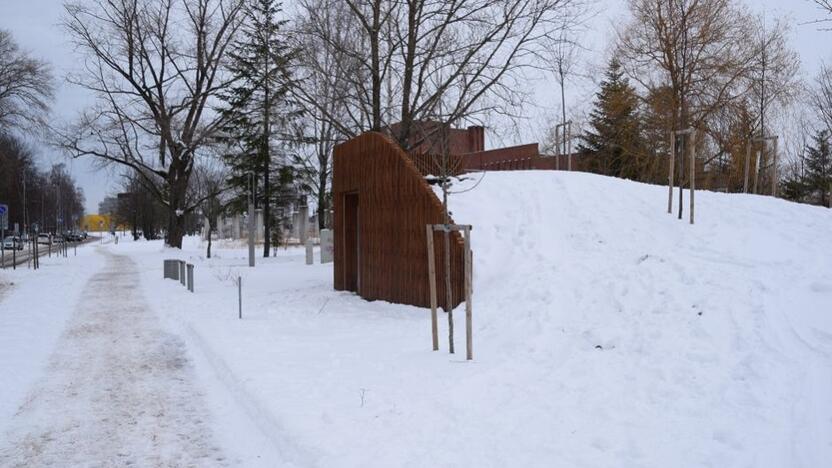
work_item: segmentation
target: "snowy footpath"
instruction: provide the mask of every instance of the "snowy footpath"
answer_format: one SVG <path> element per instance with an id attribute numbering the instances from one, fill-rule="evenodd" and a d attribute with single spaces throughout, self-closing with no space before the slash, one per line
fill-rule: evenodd
<path id="1" fill-rule="evenodd" d="M 456 187 L 452 203 L 455 222 L 474 224 L 474 362 L 447 353 L 446 315 L 440 321 L 441 351 L 431 352 L 429 310 L 363 299 L 332 289 L 332 265 L 305 265 L 303 249 L 283 249 L 249 269 L 242 243 L 215 242 L 212 259 L 205 258 L 205 243 L 188 237 L 182 250 L 167 249 L 158 242 L 119 242 L 79 249 L 77 259 L 45 259 L 41 271 L 0 272 L 0 466 L 61 466 L 464 467 L 612 467 L 817 468 L 832 464 L 832 211 L 758 196 L 698 192 L 696 226 L 666 214 L 667 189 L 586 174 L 516 171 L 475 176 Z M 162 276 L 162 262 L 171 257 L 195 264 L 195 293 Z M 456 313 L 457 345 L 464 343 L 464 314 Z M 237 279 L 242 278 L 243 318 L 238 319 Z"/>
<path id="2" fill-rule="evenodd" d="M 206 423 L 207 412 L 195 384 L 182 340 L 160 329 L 158 317 L 148 307 L 137 286 L 139 279 L 137 268 L 131 258 L 105 253 L 106 263 L 102 269 L 88 279 L 43 376 L 12 418 L 5 443 L 0 449 L 0 458 L 5 466 L 98 466 L 121 465 L 150 466 L 222 466 L 224 459 L 212 438 L 211 429 Z"/>

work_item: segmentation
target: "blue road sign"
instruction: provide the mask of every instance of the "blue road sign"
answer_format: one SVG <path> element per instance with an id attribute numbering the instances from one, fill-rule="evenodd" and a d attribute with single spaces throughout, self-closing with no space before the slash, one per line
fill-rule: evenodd
<path id="1" fill-rule="evenodd" d="M 0 204 L 0 229 L 7 230 L 8 228 L 8 205 L 2 204 Z"/>

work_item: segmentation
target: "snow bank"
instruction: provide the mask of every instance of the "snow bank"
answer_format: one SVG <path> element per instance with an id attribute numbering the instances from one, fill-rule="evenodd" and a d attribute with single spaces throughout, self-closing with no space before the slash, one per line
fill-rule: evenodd
<path id="1" fill-rule="evenodd" d="M 517 375 L 504 381 L 503 395 L 515 395 L 544 405 L 526 418 L 519 403 L 515 415 L 526 429 L 536 420 L 549 455 L 563 453 L 569 465 L 718 466 L 822 466 L 832 453 L 832 400 L 817 393 L 832 391 L 832 211 L 758 196 L 697 192 L 697 225 L 666 214 L 667 188 L 578 173 L 508 172 L 476 176 L 453 189 L 461 192 L 479 182 L 475 189 L 453 196 L 454 221 L 474 224 L 476 311 L 480 360 L 499 361 Z"/>
<path id="2" fill-rule="evenodd" d="M 80 297 L 83 287 L 87 280 L 99 270 L 103 263 L 102 258 L 94 253 L 93 244 L 77 248 L 77 257 L 74 250 L 69 250 L 69 257 L 65 258 L 56 255 L 42 257 L 40 270 L 29 270 L 26 264 L 0 272 L 0 441 L 8 422 L 23 401 L 28 391 L 43 374 L 56 342 L 65 328 L 66 323 Z"/>
<path id="3" fill-rule="evenodd" d="M 332 289 L 332 265 L 304 265 L 303 249 L 284 250 L 248 269 L 244 248 L 215 244 L 215 258 L 204 259 L 204 244 L 190 237 L 183 251 L 166 250 L 157 242 L 107 244 L 104 248 L 133 257 L 143 270 L 141 286 L 150 305 L 186 341 L 213 412 L 215 426 L 233 463 L 244 466 L 367 467 L 480 466 L 813 467 L 824 466 L 832 456 L 832 211 L 762 197 L 698 192 L 696 226 L 666 214 L 666 188 L 579 173 L 505 172 L 474 176 L 454 187 L 451 205 L 455 222 L 473 224 L 475 362 L 464 362 L 463 314 L 456 314 L 458 355 L 447 355 L 445 315 L 440 322 L 441 352 L 430 352 L 429 310 L 366 300 Z M 162 280 L 162 259 L 177 257 L 195 264 L 196 293 L 190 294 L 175 281 Z M 237 276 L 243 280 L 243 320 L 237 320 Z"/>

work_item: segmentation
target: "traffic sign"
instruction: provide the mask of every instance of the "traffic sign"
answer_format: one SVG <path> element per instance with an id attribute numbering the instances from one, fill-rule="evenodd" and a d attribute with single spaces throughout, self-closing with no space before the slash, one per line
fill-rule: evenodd
<path id="1" fill-rule="evenodd" d="M 0 229 L 4 230 L 8 230 L 8 205 L 0 204 Z"/>

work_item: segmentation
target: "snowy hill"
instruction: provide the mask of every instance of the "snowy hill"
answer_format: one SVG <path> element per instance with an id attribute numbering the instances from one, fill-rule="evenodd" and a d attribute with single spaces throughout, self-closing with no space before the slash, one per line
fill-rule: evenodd
<path id="1" fill-rule="evenodd" d="M 697 225 L 666 214 L 667 189 L 588 174 L 541 172 L 491 172 L 456 185 L 451 201 L 454 221 L 474 225 L 474 362 L 464 362 L 464 314 L 456 313 L 457 355 L 447 355 L 445 315 L 440 316 L 441 351 L 430 352 L 429 310 L 367 300 L 332 289 L 332 265 L 305 266 L 303 250 L 288 248 L 248 269 L 244 247 L 234 243 L 216 243 L 214 259 L 203 258 L 205 245 L 191 237 L 183 251 L 167 249 L 157 242 L 109 242 L 79 250 L 78 260 L 44 259 L 45 269 L 21 276 L 1 300 L 0 327 L 0 368 L 13 368 L 11 385 L 0 386 L 0 458 L 5 428 L 27 437 L 29 425 L 41 424 L 48 434 L 59 421 L 37 405 L 40 373 L 59 390 L 63 381 L 46 368 L 48 351 L 74 335 L 59 336 L 64 326 L 83 327 L 84 307 L 77 291 L 97 292 L 114 270 L 140 278 L 141 297 L 171 337 L 157 353 L 186 348 L 189 362 L 176 377 L 199 389 L 192 406 L 203 400 L 210 417 L 191 426 L 175 423 L 168 439 L 210 427 L 224 461 L 235 466 L 359 467 L 816 467 L 827 466 L 832 452 L 832 211 L 756 196 L 697 192 Z M 178 282 L 161 279 L 162 259 L 177 257 L 195 264 L 196 293 L 187 293 Z M 53 285 L 48 301 L 33 314 L 28 307 L 44 283 Z M 243 319 L 237 319 L 237 277 L 242 277 Z M 125 441 L 125 451 L 141 455 L 143 441 Z M 124 312 L 114 305 L 111 323 L 118 323 Z"/>
<path id="2" fill-rule="evenodd" d="M 522 425 L 531 445 L 569 461 L 564 465 L 611 466 L 823 466 L 832 456 L 832 328 L 832 211 L 758 196 L 697 192 L 697 225 L 666 214 L 667 188 L 580 173 L 499 172 L 476 175 L 454 190 L 451 205 L 455 221 L 474 224 L 476 341 L 479 361 L 502 363 L 495 371 L 514 374 L 486 393 L 495 393 L 495 399 L 487 403 L 500 417 Z"/>

